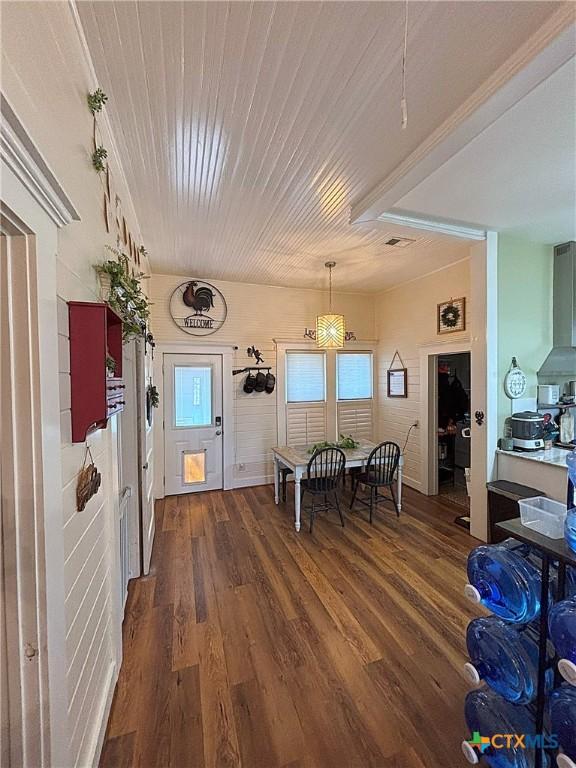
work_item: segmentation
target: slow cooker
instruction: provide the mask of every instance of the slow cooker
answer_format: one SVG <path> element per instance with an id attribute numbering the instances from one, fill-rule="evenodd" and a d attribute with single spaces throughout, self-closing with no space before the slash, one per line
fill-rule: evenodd
<path id="1" fill-rule="evenodd" d="M 536 412 L 524 411 L 512 415 L 511 420 L 512 435 L 514 448 L 522 450 L 536 450 L 544 448 L 544 417 L 540 414 Z"/>

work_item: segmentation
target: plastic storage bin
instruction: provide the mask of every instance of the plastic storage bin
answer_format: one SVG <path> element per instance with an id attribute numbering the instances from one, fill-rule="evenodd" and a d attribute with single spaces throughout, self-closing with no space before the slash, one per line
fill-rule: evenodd
<path id="1" fill-rule="evenodd" d="M 518 502 L 520 509 L 521 521 L 523 525 L 541 534 L 549 537 L 553 539 L 560 539 L 564 537 L 564 525 L 567 513 L 567 506 L 557 501 L 544 497 L 535 497 L 522 500 Z"/>

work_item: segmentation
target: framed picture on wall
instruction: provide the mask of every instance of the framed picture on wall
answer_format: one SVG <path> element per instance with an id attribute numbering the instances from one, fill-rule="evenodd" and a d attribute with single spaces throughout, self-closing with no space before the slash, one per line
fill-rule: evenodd
<path id="1" fill-rule="evenodd" d="M 466 300 L 464 296 L 460 298 L 448 300 L 437 305 L 437 334 L 443 334 L 464 331 L 466 328 Z"/>
<path id="2" fill-rule="evenodd" d="M 407 368 L 399 368 L 397 369 L 389 369 L 387 372 L 387 394 L 389 398 L 407 398 Z"/>

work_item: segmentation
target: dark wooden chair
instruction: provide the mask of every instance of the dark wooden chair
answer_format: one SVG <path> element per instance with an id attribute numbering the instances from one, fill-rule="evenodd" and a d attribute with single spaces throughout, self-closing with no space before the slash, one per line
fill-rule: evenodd
<path id="1" fill-rule="evenodd" d="M 387 496 L 380 494 L 378 489 L 389 487 L 392 501 L 398 517 L 399 511 L 395 496 L 393 485 L 400 458 L 400 449 L 398 445 L 392 442 L 383 442 L 371 451 L 365 469 L 356 475 L 352 499 L 350 505 L 351 510 L 355 502 L 359 485 L 363 485 L 370 489 L 370 500 L 358 499 L 359 502 L 369 507 L 370 513 L 370 525 L 373 519 L 373 510 L 379 500 L 390 500 Z"/>
<path id="2" fill-rule="evenodd" d="M 312 502 L 310 510 L 310 532 L 312 533 L 315 516 L 317 511 L 323 511 L 335 507 L 339 514 L 341 525 L 344 526 L 344 519 L 338 498 L 338 487 L 341 481 L 345 468 L 345 455 L 339 448 L 326 448 L 315 452 L 308 463 L 307 472 L 307 477 L 301 480 L 301 500 L 303 501 L 306 492 L 312 496 Z M 319 497 L 323 497 L 323 503 L 319 504 L 315 501 Z"/>
<path id="3" fill-rule="evenodd" d="M 293 470 L 287 467 L 281 466 L 280 469 L 280 493 L 283 502 L 286 502 L 287 486 L 287 481 L 288 475 L 293 474 Z"/>

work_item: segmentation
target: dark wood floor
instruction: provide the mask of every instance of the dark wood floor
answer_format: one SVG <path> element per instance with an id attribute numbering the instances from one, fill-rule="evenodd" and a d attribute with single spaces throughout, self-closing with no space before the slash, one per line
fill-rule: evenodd
<path id="1" fill-rule="evenodd" d="M 459 748 L 464 735 L 463 700 L 467 686 L 460 673 L 465 657 L 464 632 L 474 611 L 462 596 L 467 551 L 477 542 L 451 521 L 461 510 L 406 489 L 403 514 L 398 521 L 392 511 L 378 512 L 373 528 L 366 521 L 365 510 L 348 516 L 343 530 L 335 513 L 319 515 L 312 536 L 307 529 L 294 533 L 291 504 L 275 506 L 271 486 L 240 490 L 172 497 L 158 504 L 157 529 L 151 576 L 131 582 L 124 628 L 124 657 L 100 765 L 187 768 L 310 768 L 315 765 L 330 768 L 454 768 L 465 764 Z"/>

